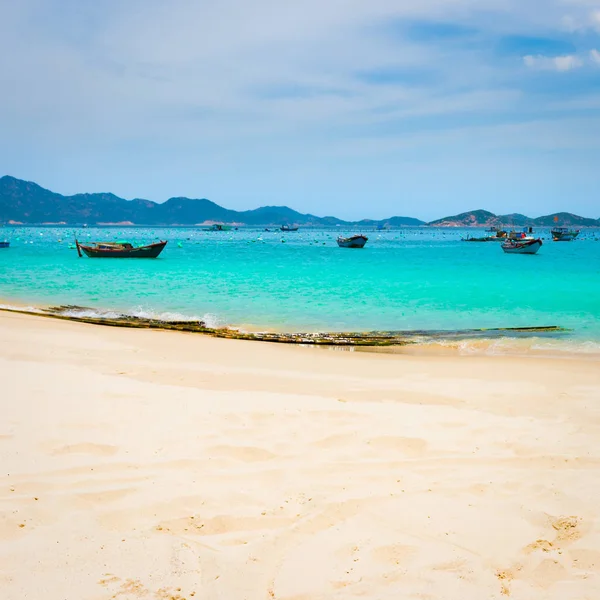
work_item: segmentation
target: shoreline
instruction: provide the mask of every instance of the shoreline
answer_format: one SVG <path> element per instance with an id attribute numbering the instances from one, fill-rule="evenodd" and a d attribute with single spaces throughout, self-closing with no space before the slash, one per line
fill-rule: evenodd
<path id="1" fill-rule="evenodd" d="M 2 378 L 0 441 L 4 470 L 0 475 L 0 580 L 5 598 L 138 598 L 145 600 L 216 598 L 274 599 L 431 597 L 576 599 L 600 595 L 600 535 L 597 512 L 600 459 L 600 370 L 587 360 L 472 356 L 402 356 L 365 352 L 308 352 L 301 346 L 248 343 L 170 331 L 88 326 L 84 323 L 0 312 L 0 374 Z"/>
<path id="2" fill-rule="evenodd" d="M 193 320 L 173 321 L 134 316 L 114 311 L 75 306 L 41 306 L 0 304 L 0 312 L 14 313 L 101 326 L 185 332 L 220 338 L 290 345 L 302 345 L 329 348 L 425 356 L 482 354 L 491 356 L 503 355 L 527 357 L 538 356 L 552 358 L 584 358 L 593 360 L 600 357 L 600 343 L 586 351 L 585 342 L 581 343 L 578 350 L 565 350 L 558 346 L 547 349 L 536 347 L 535 343 L 561 342 L 560 337 L 570 332 L 557 326 L 537 327 L 493 328 L 450 331 L 344 332 L 289 332 L 255 331 L 230 327 L 207 327 L 203 322 Z"/>

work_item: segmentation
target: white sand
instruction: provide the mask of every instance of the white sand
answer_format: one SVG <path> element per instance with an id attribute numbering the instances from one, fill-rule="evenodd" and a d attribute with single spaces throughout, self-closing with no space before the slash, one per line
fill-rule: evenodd
<path id="1" fill-rule="evenodd" d="M 467 357 L 414 357 L 333 351 L 208 338 L 191 334 L 107 328 L 0 312 L 0 599 L 5 600 L 217 600 L 415 599 L 428 600 L 484 600 L 496 598 L 578 600 L 600 599 L 600 365 L 594 361 Z"/>

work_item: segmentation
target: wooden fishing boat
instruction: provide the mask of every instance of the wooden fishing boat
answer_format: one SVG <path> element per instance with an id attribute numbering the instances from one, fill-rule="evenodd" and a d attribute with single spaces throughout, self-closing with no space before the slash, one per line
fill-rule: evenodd
<path id="1" fill-rule="evenodd" d="M 338 236 L 337 243 L 339 247 L 348 248 L 363 248 L 368 240 L 367 236 L 361 235 L 356 235 L 347 238 L 339 237 Z"/>
<path id="2" fill-rule="evenodd" d="M 139 247 L 135 247 L 130 243 L 125 242 L 121 243 L 115 242 L 98 242 L 87 244 L 80 244 L 77 240 L 75 241 L 78 254 L 81 258 L 83 252 L 87 256 L 91 258 L 157 258 L 166 245 L 168 241 L 163 241 Z"/>
<path id="3" fill-rule="evenodd" d="M 501 247 L 505 253 L 514 254 L 536 254 L 542 245 L 542 240 L 538 238 L 539 239 L 526 239 L 518 240 L 510 239 L 503 243 Z"/>
<path id="4" fill-rule="evenodd" d="M 9 248 L 10 246 L 10 242 L 5 240 L 6 241 L 0 241 L 0 248 Z"/>
<path id="5" fill-rule="evenodd" d="M 577 238 L 580 232 L 579 230 L 571 230 L 565 227 L 556 227 L 551 230 L 551 234 L 554 241 L 571 241 Z"/>
<path id="6" fill-rule="evenodd" d="M 298 231 L 298 227 L 294 227 L 287 225 L 282 225 L 280 229 L 281 231 L 286 232 Z"/>

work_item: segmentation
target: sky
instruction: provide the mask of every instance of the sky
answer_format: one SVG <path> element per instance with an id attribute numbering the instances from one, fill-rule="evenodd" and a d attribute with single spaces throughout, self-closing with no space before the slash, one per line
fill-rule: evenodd
<path id="1" fill-rule="evenodd" d="M 562 210 L 600 218 L 600 0 L 304 0 L 295 3 L 282 0 L 0 0 L 0 173 L 32 181 L 59 193 L 112 192 L 124 198 L 142 197 L 161 202 L 172 196 L 207 198 L 231 209 L 249 209 L 264 205 L 287 205 L 300 211 L 349 219 L 412 216 L 428 220 L 480 207 L 502 214 L 516 212 L 537 216 Z"/>

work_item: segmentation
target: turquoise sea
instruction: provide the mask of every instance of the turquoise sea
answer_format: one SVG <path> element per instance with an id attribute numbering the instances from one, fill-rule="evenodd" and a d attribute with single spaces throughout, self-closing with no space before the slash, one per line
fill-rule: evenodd
<path id="1" fill-rule="evenodd" d="M 114 311 L 172 319 L 202 319 L 211 325 L 228 325 L 250 330 L 303 331 L 432 330 L 559 325 L 572 330 L 556 339 L 532 339 L 529 346 L 591 353 L 600 352 L 600 230 L 584 230 L 576 242 L 552 243 L 548 229 L 535 232 L 546 242 L 535 256 L 505 255 L 497 243 L 463 243 L 461 237 L 484 234 L 483 230 L 408 228 L 401 230 L 363 231 L 370 239 L 363 251 L 337 248 L 337 235 L 357 233 L 345 230 L 300 229 L 297 233 L 251 229 L 215 233 L 198 228 L 88 228 L 77 231 L 80 241 L 128 240 L 140 244 L 166 238 L 170 242 L 157 260 L 97 260 L 79 257 L 71 245 L 75 234 L 72 228 L 32 227 L 7 227 L 0 229 L 0 238 L 12 241 L 10 249 L 0 249 L 0 301 L 5 305 L 43 306 L 65 304 L 88 307 L 98 313 Z M 505 339 L 493 342 L 496 350 L 511 346 Z"/>

